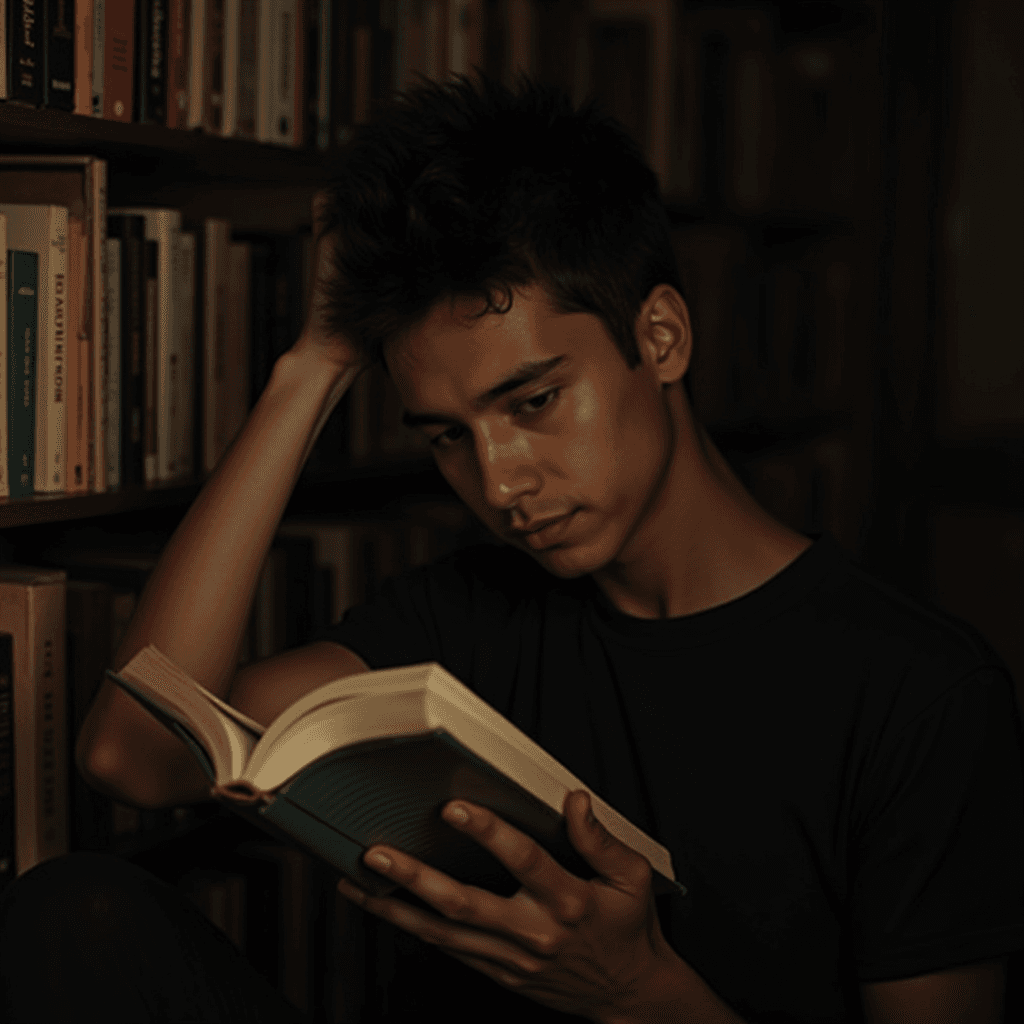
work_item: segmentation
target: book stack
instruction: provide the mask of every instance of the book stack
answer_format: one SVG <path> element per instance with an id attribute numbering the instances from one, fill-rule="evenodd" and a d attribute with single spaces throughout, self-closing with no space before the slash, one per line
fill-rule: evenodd
<path id="1" fill-rule="evenodd" d="M 353 126 L 367 121 L 374 106 L 413 82 L 416 71 L 436 79 L 448 72 L 466 72 L 483 63 L 483 0 L 376 0 L 352 4 L 335 0 L 88 0 L 40 5 L 32 0 L 0 0 L 0 22 L 7 27 L 6 42 L 0 46 L 0 100 L 129 123 L 154 124 L 298 149 L 330 150 L 350 140 Z"/>
<path id="2" fill-rule="evenodd" d="M 159 207 L 105 207 L 106 161 L 88 157 L 0 157 L 0 189 L 24 202 L 0 204 L 0 374 L 7 383 L 1 390 L 0 497 L 87 493 L 204 477 L 213 471 L 268 382 L 274 363 L 299 335 L 312 255 L 312 236 L 234 235 L 227 219 L 211 218 L 186 226 L 179 210 Z M 378 366 L 362 376 L 339 406 L 307 464 L 311 473 L 334 473 L 347 459 L 354 464 L 426 452 L 426 439 L 401 424 L 401 407 L 393 384 Z"/>

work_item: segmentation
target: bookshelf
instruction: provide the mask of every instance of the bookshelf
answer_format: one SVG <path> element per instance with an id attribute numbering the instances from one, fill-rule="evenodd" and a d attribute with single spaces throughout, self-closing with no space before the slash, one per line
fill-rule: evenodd
<path id="1" fill-rule="evenodd" d="M 936 426 L 941 404 L 940 353 L 929 341 L 899 347 L 908 324 L 920 339 L 936 326 L 942 308 L 937 289 L 913 276 L 914 260 L 936 271 L 941 244 L 928 224 L 946 202 L 936 167 L 946 166 L 938 115 L 951 90 L 955 20 L 949 3 L 928 6 L 931 45 L 948 58 L 911 74 L 903 67 L 917 45 L 913 21 L 925 8 L 872 2 L 764 3 L 552 0 L 477 0 L 471 7 L 478 35 L 470 47 L 487 72 L 508 81 L 513 52 L 542 80 L 560 85 L 578 99 L 594 89 L 649 152 L 658 120 L 652 107 L 670 69 L 671 138 L 662 150 L 663 189 L 697 333 L 693 384 L 698 411 L 709 433 L 758 500 L 798 531 L 829 530 L 870 571 L 925 597 L 939 572 L 925 543 L 937 509 L 966 506 L 1010 516 L 1010 532 L 1024 502 L 1024 426 L 1020 421 L 957 431 Z M 329 179 L 341 149 L 289 148 L 155 124 L 128 123 L 0 101 L 0 154 L 91 154 L 108 161 L 108 205 L 178 208 L 187 224 L 222 217 L 241 235 L 295 236 L 310 232 L 310 199 Z M 99 494 L 42 494 L 0 501 L 0 562 L 31 564 L 51 550 L 107 539 L 159 550 L 199 493 L 205 478 L 124 487 Z M 354 520 L 399 519 L 418 502 L 459 505 L 428 454 L 401 453 L 306 467 L 289 503 L 284 520 L 313 515 Z M 221 818 L 206 809 L 177 821 L 169 811 L 149 828 L 118 836 L 109 848 L 159 866 L 161 848 L 172 848 Z M 913 86 L 929 119 L 922 134 L 905 141 L 897 106 Z M 894 366 L 922 383 L 920 400 L 908 420 L 889 391 Z M 385 94 L 393 70 L 375 58 L 361 87 L 371 106 Z M 741 86 L 752 80 L 772 99 L 773 119 L 758 121 Z M 658 65 L 653 26 L 671 24 L 670 68 Z M 806 189 L 789 186 L 789 172 L 800 162 L 819 171 Z M 371 53 L 393 53 L 388 27 L 371 26 Z M 325 1023 L 348 1020 L 341 1001 L 317 1009 Z M 344 403 L 324 434 L 344 438 Z M 484 537 L 470 525 L 455 526 L 457 544 Z M 798 149 L 796 137 L 816 138 L 818 149 Z M 742 150 L 756 135 L 774 148 Z M 902 208 L 920 199 L 917 223 Z M 594 54 L 601 56 L 601 82 L 596 80 Z M 257 839 L 243 829 L 231 841 Z M 735 169 L 746 158 L 746 178 Z"/>

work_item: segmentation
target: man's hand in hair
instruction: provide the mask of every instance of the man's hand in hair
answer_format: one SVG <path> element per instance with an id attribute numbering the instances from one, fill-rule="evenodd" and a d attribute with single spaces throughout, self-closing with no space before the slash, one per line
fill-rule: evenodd
<path id="1" fill-rule="evenodd" d="M 585 790 L 568 795 L 565 808 L 570 840 L 599 875 L 587 881 L 568 873 L 538 844 L 487 809 L 461 801 L 446 806 L 444 818 L 488 849 L 521 882 L 521 889 L 507 899 L 478 888 L 462 884 L 391 847 L 372 847 L 365 856 L 367 866 L 409 890 L 440 913 L 433 914 L 396 899 L 369 897 L 346 879 L 339 882 L 339 891 L 367 911 L 423 939 L 508 988 L 549 1007 L 599 1021 L 628 1020 L 637 1005 L 648 1006 L 655 993 L 665 993 L 664 1009 L 672 1010 L 686 966 L 662 936 L 651 888 L 651 868 L 646 859 L 614 838 L 590 814 L 590 799 Z M 390 858 L 390 868 L 374 862 L 372 854 L 380 852 Z M 450 813 L 460 805 L 469 815 L 463 823 Z"/>

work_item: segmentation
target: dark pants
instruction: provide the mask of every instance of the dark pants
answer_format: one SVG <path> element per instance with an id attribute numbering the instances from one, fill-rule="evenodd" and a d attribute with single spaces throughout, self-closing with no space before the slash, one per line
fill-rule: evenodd
<path id="1" fill-rule="evenodd" d="M 0 1020 L 6 1024 L 29 1022 L 102 1022 L 106 1024 L 149 1022 L 230 1022 L 234 1024 L 307 1024 L 307 1018 L 260 975 L 222 932 L 209 922 L 177 889 L 130 862 L 106 853 L 77 852 L 39 864 L 14 881 L 0 900 Z"/>

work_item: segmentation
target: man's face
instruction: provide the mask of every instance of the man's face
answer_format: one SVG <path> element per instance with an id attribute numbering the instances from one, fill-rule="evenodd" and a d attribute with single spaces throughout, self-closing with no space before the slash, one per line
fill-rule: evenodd
<path id="1" fill-rule="evenodd" d="M 673 450 L 671 420 L 654 360 L 641 346 L 642 364 L 630 371 L 600 319 L 590 314 L 559 315 L 551 311 L 544 290 L 535 286 L 515 292 L 511 311 L 474 320 L 461 318 L 481 308 L 478 299 L 440 304 L 418 328 L 386 350 L 388 366 L 410 422 L 430 437 L 438 468 L 462 500 L 499 539 L 526 551 L 554 575 L 567 579 L 593 572 L 620 556 L 640 530 L 666 476 Z M 526 364 L 549 364 L 542 374 L 508 391 L 497 386 L 517 376 Z M 555 517 L 567 517 L 543 532 L 524 533 Z"/>

